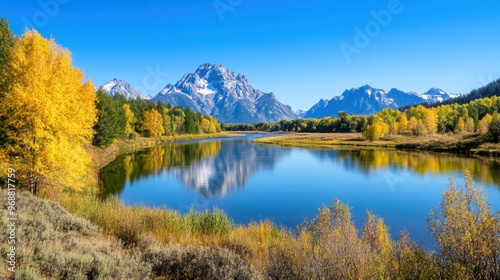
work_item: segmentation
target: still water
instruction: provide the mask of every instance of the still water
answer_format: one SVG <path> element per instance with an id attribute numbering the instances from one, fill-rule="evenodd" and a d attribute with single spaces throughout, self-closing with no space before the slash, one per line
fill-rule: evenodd
<path id="1" fill-rule="evenodd" d="M 411 238 L 426 249 L 434 249 L 433 237 L 429 234 L 426 221 L 429 211 L 439 205 L 442 193 L 446 190 L 450 177 L 462 184 L 463 170 L 469 169 L 474 176 L 477 184 L 482 185 L 494 211 L 500 211 L 500 162 L 495 159 L 483 159 L 440 154 L 386 150 L 320 150 L 261 145 L 253 144 L 252 139 L 269 135 L 261 134 L 249 134 L 241 137 L 180 142 L 122 155 L 103 169 L 100 173 L 102 196 L 116 195 L 126 204 L 169 208 L 186 213 L 190 208 L 205 209 L 218 208 L 224 210 L 235 223 L 247 224 L 253 221 L 270 220 L 280 226 L 293 229 L 307 218 L 312 220 L 322 205 L 330 206 L 335 198 L 349 204 L 356 224 L 360 230 L 368 209 L 382 218 L 390 228 L 392 236 L 395 240 L 404 229 L 409 230 Z"/>

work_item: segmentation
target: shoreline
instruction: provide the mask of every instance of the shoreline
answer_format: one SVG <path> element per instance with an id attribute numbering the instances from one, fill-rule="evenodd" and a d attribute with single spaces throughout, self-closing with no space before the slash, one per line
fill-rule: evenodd
<path id="1" fill-rule="evenodd" d="M 97 172 L 115 159 L 120 155 L 124 153 L 132 152 L 154 147 L 160 145 L 188 140 L 199 140 L 223 137 L 232 137 L 241 135 L 241 133 L 223 132 L 210 134 L 185 134 L 174 136 L 164 136 L 156 138 L 138 138 L 131 140 L 116 140 L 109 146 L 104 148 L 92 146 L 87 147 L 87 150 L 92 156 L 95 166 Z"/>
<path id="2" fill-rule="evenodd" d="M 266 137 L 252 140 L 254 143 L 268 145 L 277 145 L 285 147 L 295 147 L 325 149 L 351 148 L 360 149 L 390 149 L 408 151 L 416 151 L 446 153 L 450 153 L 466 155 L 491 156 L 496 157 L 500 156 L 500 144 L 487 142 L 483 136 L 476 134 L 467 134 L 459 135 L 439 134 L 427 136 L 414 136 L 394 135 L 375 141 L 370 141 L 363 139 L 361 133 L 293 133 L 285 135 Z"/>

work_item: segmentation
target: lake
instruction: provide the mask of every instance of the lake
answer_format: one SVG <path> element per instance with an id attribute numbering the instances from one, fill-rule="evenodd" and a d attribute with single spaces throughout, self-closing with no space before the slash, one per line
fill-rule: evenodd
<path id="1" fill-rule="evenodd" d="M 463 180 L 463 171 L 469 168 L 477 183 L 483 187 L 494 211 L 500 210 L 500 162 L 493 158 L 477 158 L 444 154 L 387 150 L 355 150 L 351 149 L 325 150 L 259 145 L 252 143 L 252 139 L 270 135 L 266 134 L 249 134 L 245 136 L 178 142 L 122 155 L 101 170 L 100 177 L 102 196 L 117 195 L 126 205 L 143 205 L 151 207 L 165 207 L 185 213 L 194 208 L 203 210 L 217 208 L 224 210 L 233 221 L 239 224 L 247 224 L 254 221 L 270 220 L 279 226 L 293 229 L 306 219 L 313 219 L 322 205 L 330 206 L 335 199 L 349 204 L 356 225 L 360 231 L 368 210 L 381 217 L 390 228 L 391 235 L 395 240 L 404 229 L 409 230 L 411 238 L 427 250 L 436 248 L 426 222 L 429 211 L 439 206 L 442 194 L 446 189 L 451 177 L 461 184 Z"/>

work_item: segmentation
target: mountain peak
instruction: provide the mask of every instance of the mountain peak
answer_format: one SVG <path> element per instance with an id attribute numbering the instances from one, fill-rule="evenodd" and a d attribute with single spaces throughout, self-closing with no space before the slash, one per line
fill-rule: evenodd
<path id="1" fill-rule="evenodd" d="M 429 89 L 426 93 L 423 94 L 432 95 L 447 95 L 447 93 L 439 88 L 433 88 Z"/>
<path id="2" fill-rule="evenodd" d="M 196 72 L 198 73 L 198 72 L 214 70 L 220 72 L 230 72 L 226 66 L 220 64 L 216 64 L 204 63 L 197 68 Z"/>
<path id="3" fill-rule="evenodd" d="M 175 106 L 189 107 L 195 111 L 205 114 L 217 117 L 221 123 L 241 123 L 272 122 L 279 121 L 282 119 L 291 119 L 298 116 L 289 107 L 279 102 L 275 97 L 273 93 L 267 93 L 254 89 L 247 80 L 244 75 L 232 72 L 223 65 L 206 63 L 199 66 L 194 73 L 187 73 L 173 86 L 167 86 L 152 100 L 156 102 L 160 100 L 165 103 L 171 104 Z"/>
<path id="4" fill-rule="evenodd" d="M 118 93 L 123 95 L 128 99 L 134 99 L 138 97 L 144 99 L 150 99 L 153 97 L 149 96 L 143 95 L 133 88 L 130 84 L 123 80 L 116 78 L 114 78 L 100 87 L 105 90 L 109 93 L 109 95 L 113 97 L 114 95 Z"/>

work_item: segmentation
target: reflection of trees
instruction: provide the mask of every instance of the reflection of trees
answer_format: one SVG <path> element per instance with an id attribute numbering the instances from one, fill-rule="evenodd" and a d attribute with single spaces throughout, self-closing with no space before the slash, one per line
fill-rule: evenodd
<path id="1" fill-rule="evenodd" d="M 261 169 L 268 169 L 273 168 L 277 160 L 289 151 L 277 147 L 256 145 L 249 142 L 225 142 L 222 146 L 220 151 L 215 157 L 205 158 L 198 162 L 192 164 L 186 168 L 176 168 L 172 171 L 183 183 L 186 186 L 195 188 L 201 195 L 207 198 L 214 196 L 225 196 L 231 189 L 244 187 L 252 174 Z"/>
<path id="2" fill-rule="evenodd" d="M 200 161 L 203 157 L 215 156 L 221 148 L 221 142 L 201 142 L 199 143 L 173 144 L 163 146 L 159 146 L 129 154 L 122 155 L 106 166 L 100 173 L 100 183 L 102 187 L 102 195 L 106 196 L 120 193 L 123 189 L 127 180 L 133 182 L 145 176 L 159 173 L 165 168 L 188 166 L 194 162 Z"/>
<path id="3" fill-rule="evenodd" d="M 178 178 L 186 187 L 193 188 L 203 197 L 223 196 L 228 193 L 231 189 L 245 186 L 249 177 L 258 170 L 272 168 L 277 160 L 285 152 L 289 153 L 289 150 L 284 150 L 278 147 L 256 145 L 248 141 L 232 142 L 234 141 L 220 142 L 202 142 L 166 145 L 120 156 L 101 171 L 100 176 L 103 196 L 120 193 L 123 189 L 127 180 L 133 182 L 144 177 L 160 173 L 164 170 L 168 170 Z"/>
<path id="4" fill-rule="evenodd" d="M 421 152 L 412 152 L 385 150 L 340 150 L 332 151 L 326 150 L 312 151 L 310 152 L 323 159 L 328 159 L 343 165 L 345 168 L 353 170 L 361 170 L 365 173 L 382 168 L 406 168 L 418 174 L 423 175 L 427 173 L 446 173 L 460 171 L 468 169 L 477 180 L 490 184 L 495 184 L 500 187 L 500 163 L 497 159 L 478 158 Z"/>

